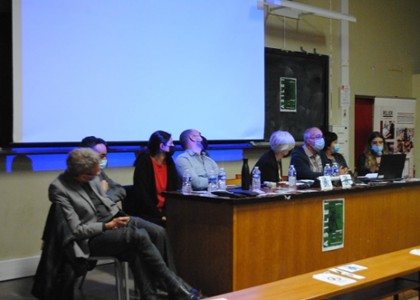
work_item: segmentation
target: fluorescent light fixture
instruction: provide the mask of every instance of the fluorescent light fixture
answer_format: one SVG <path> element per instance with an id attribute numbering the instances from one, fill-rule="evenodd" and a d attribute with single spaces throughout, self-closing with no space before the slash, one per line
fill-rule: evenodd
<path id="1" fill-rule="evenodd" d="M 356 18 L 350 15 L 329 10 L 293 1 L 283 0 L 267 0 L 263 1 L 257 1 L 258 8 L 263 9 L 266 5 L 269 13 L 296 19 L 300 19 L 302 16 L 309 15 L 315 15 L 332 19 L 346 21 L 356 22 Z"/>

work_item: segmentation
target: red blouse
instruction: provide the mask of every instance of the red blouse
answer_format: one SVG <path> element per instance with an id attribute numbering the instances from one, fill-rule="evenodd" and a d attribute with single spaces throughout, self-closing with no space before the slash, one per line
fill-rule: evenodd
<path id="1" fill-rule="evenodd" d="M 167 187 L 167 168 L 166 161 L 164 161 L 162 165 L 158 164 L 152 156 L 151 159 L 153 164 L 154 174 L 156 185 L 157 194 L 158 202 L 157 206 L 160 211 L 163 207 L 165 202 L 165 198 L 162 196 L 162 192 L 166 191 Z"/>

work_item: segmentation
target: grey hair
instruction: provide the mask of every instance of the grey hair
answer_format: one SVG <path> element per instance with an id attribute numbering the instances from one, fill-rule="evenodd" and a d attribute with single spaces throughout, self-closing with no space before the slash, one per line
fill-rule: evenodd
<path id="1" fill-rule="evenodd" d="M 291 151 L 295 146 L 295 140 L 291 134 L 289 132 L 285 131 L 280 131 L 280 130 L 271 134 L 270 141 L 270 146 L 273 151 L 277 153 L 285 151 Z"/>
<path id="2" fill-rule="evenodd" d="M 321 132 L 322 134 L 322 131 L 317 127 L 310 127 L 312 128 L 307 128 L 304 133 L 303 137 L 304 139 L 305 144 L 307 140 L 310 139 L 311 135 L 313 130 L 317 130 Z"/>
<path id="3" fill-rule="evenodd" d="M 69 154 L 67 158 L 67 168 L 68 172 L 74 176 L 78 176 L 84 174 L 88 174 L 94 168 L 99 164 L 100 160 L 99 154 L 95 151 L 90 148 L 79 148 L 72 150 Z"/>

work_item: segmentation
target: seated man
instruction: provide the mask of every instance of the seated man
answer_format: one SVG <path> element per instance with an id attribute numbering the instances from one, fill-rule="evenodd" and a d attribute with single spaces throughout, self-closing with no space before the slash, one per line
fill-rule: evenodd
<path id="1" fill-rule="evenodd" d="M 122 201 L 126 196 L 126 191 L 122 185 L 114 181 L 106 174 L 104 170 L 106 167 L 108 162 L 107 159 L 107 155 L 108 147 L 106 143 L 103 139 L 93 136 L 89 136 L 84 138 L 81 142 L 80 147 L 88 147 L 92 149 L 98 153 L 100 157 L 100 168 L 101 170 L 99 176 L 101 183 L 102 187 L 104 190 L 108 198 L 115 202 Z"/>
<path id="2" fill-rule="evenodd" d="M 61 174 L 49 185 L 49 198 L 51 202 L 59 204 L 63 211 L 65 219 L 74 238 L 78 243 L 83 252 L 83 256 L 114 256 L 123 260 L 127 260 L 133 273 L 136 283 L 140 290 L 142 300 L 157 300 L 156 284 L 165 285 L 171 299 L 198 299 L 199 297 L 194 290 L 190 290 L 182 280 L 172 271 L 168 267 L 155 244 L 164 244 L 167 238 L 165 230 L 161 227 L 136 217 L 131 217 L 120 211 L 116 204 L 107 197 L 102 188 L 98 176 L 100 172 L 100 158 L 96 152 L 88 148 L 81 148 L 71 151 L 67 159 L 67 170 Z"/>
<path id="3" fill-rule="evenodd" d="M 297 179 L 315 179 L 320 176 L 323 176 L 323 167 L 326 162 L 325 155 L 322 154 L 322 149 L 324 148 L 325 144 L 322 131 L 318 127 L 313 127 L 305 130 L 303 138 L 304 138 L 304 144 L 300 146 L 292 153 L 290 165 L 294 165 L 297 175 Z"/>
<path id="4" fill-rule="evenodd" d="M 175 160 L 177 171 L 180 178 L 188 168 L 192 179 L 192 186 L 193 190 L 205 190 L 208 186 L 208 175 L 209 171 L 213 171 L 217 176 L 218 166 L 215 161 L 208 156 L 202 153 L 204 148 L 202 143 L 203 139 L 200 132 L 194 129 L 190 129 L 182 132 L 180 136 L 180 142 L 182 147 L 185 151 L 177 157 L 176 162 Z"/>

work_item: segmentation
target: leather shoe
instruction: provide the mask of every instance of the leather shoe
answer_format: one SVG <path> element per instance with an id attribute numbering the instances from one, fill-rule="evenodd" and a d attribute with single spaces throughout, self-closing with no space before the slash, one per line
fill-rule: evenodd
<path id="1" fill-rule="evenodd" d="M 197 300 L 201 299 L 201 297 L 196 289 L 193 289 L 189 290 L 182 285 L 179 285 L 171 297 L 169 297 L 169 299 L 174 300 Z"/>

